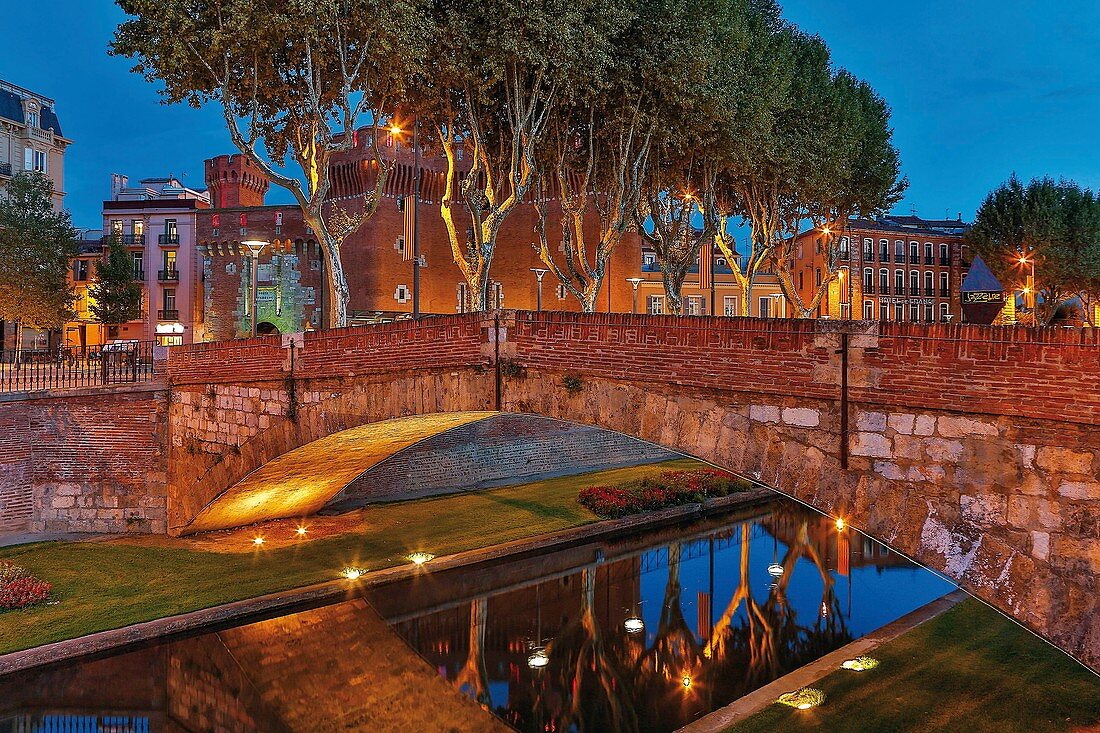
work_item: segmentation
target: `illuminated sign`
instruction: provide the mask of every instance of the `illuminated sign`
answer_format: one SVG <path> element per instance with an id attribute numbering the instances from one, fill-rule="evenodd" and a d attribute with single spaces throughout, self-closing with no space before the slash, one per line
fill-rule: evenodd
<path id="1" fill-rule="evenodd" d="M 969 303 L 980 304 L 989 303 L 1004 303 L 1004 293 L 999 291 L 976 291 L 974 292 L 962 292 L 962 303 Z"/>
<path id="2" fill-rule="evenodd" d="M 180 323 L 171 323 L 169 324 L 157 324 L 155 327 L 155 331 L 158 335 L 163 334 L 183 334 L 186 328 Z"/>

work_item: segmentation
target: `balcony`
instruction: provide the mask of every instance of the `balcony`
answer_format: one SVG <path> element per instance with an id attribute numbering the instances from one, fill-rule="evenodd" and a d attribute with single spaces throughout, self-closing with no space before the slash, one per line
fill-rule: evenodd
<path id="1" fill-rule="evenodd" d="M 895 294 L 901 296 L 906 295 L 906 289 L 904 285 L 895 285 Z"/>
<path id="2" fill-rule="evenodd" d="M 157 311 L 157 318 L 161 321 L 178 321 L 179 317 L 179 311 L 174 309 L 161 309 Z"/>
<path id="3" fill-rule="evenodd" d="M 54 135 L 52 130 L 43 129 L 29 125 L 24 128 L 23 134 L 23 138 L 37 140 L 52 145 L 54 142 Z"/>
<path id="4" fill-rule="evenodd" d="M 104 235 L 100 240 L 103 245 L 109 245 L 113 237 L 117 237 L 124 246 L 144 246 L 145 242 L 145 238 L 144 234 L 129 234 L 117 233 L 110 235 Z"/>
<path id="5" fill-rule="evenodd" d="M 139 268 L 135 268 L 133 272 L 133 279 L 136 281 L 144 281 L 145 277 L 145 273 L 143 269 Z"/>
<path id="6" fill-rule="evenodd" d="M 886 284 L 881 284 L 879 290 L 880 294 L 884 294 L 885 295 L 890 293 L 890 286 Z"/>
<path id="7" fill-rule="evenodd" d="M 873 283 L 864 283 L 863 292 L 866 294 L 875 294 L 875 289 Z"/>
<path id="8" fill-rule="evenodd" d="M 930 255 L 925 255 L 924 260 L 924 265 L 935 265 L 935 260 L 934 256 Z"/>
<path id="9" fill-rule="evenodd" d="M 180 238 L 178 232 L 174 233 L 167 233 L 158 235 L 158 243 L 161 245 L 167 245 L 171 246 L 180 244 Z"/>
<path id="10" fill-rule="evenodd" d="M 13 177 L 12 167 L 11 163 L 0 163 L 0 176 L 7 177 Z"/>
<path id="11" fill-rule="evenodd" d="M 948 288 L 940 288 L 939 293 L 940 298 L 947 298 L 951 296 L 950 289 Z"/>
<path id="12" fill-rule="evenodd" d="M 162 269 L 158 271 L 158 281 L 163 282 L 177 282 L 179 279 L 179 271 L 173 267 L 168 269 Z"/>
<path id="13" fill-rule="evenodd" d="M 951 262 L 949 257 L 940 257 L 939 262 L 940 266 L 950 266 Z"/>
<path id="14" fill-rule="evenodd" d="M 925 296 L 930 297 L 934 296 L 934 288 L 930 287 L 926 287 L 924 291 Z"/>

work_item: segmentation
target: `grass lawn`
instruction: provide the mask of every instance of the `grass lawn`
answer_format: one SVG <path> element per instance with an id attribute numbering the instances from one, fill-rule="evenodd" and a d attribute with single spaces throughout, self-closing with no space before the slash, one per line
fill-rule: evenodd
<path id="1" fill-rule="evenodd" d="M 318 538 L 252 548 L 246 534 L 238 531 L 230 551 L 210 549 L 211 537 L 131 539 L 71 543 L 49 542 L 0 549 L 0 559 L 12 560 L 53 584 L 52 600 L 57 604 L 0 613 L 0 654 L 109 629 L 338 578 L 341 569 L 348 565 L 374 570 L 405 563 L 408 552 L 424 550 L 441 556 L 595 522 L 598 518 L 575 501 L 579 488 L 594 483 L 617 483 L 647 476 L 667 469 L 701 467 L 695 460 L 681 460 L 554 479 L 481 492 L 369 507 L 356 513 L 355 530 Z M 282 533 L 291 535 L 294 523 L 283 522 Z"/>
<path id="2" fill-rule="evenodd" d="M 804 712 L 774 704 L 726 733 L 824 730 L 833 733 L 881 733 L 907 731 L 964 731 L 968 733 L 1034 733 L 1100 730 L 1100 679 L 1055 649 L 977 601 L 969 600 L 870 653 L 882 663 L 877 669 L 859 673 L 837 670 L 813 686 L 827 693 L 825 705 Z"/>

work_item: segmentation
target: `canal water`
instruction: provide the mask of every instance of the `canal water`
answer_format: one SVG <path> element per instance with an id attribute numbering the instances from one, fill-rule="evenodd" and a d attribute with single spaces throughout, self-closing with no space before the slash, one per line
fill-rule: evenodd
<path id="1" fill-rule="evenodd" d="M 339 603 L 151 644 L 119 653 L 0 678 L 0 733 L 262 731 L 266 733 L 369 730 L 434 731 L 671 731 L 955 589 L 953 585 L 869 539 L 791 501 L 780 500 L 724 517 L 457 570 L 432 572 L 430 562 L 411 579 L 379 587 Z"/>

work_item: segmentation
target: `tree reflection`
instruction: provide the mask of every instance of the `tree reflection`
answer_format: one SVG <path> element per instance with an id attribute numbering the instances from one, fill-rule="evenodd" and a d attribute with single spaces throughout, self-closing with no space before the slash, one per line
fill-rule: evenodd
<path id="1" fill-rule="evenodd" d="M 455 684 L 464 693 L 471 697 L 483 707 L 488 708 L 491 702 L 484 652 L 488 612 L 488 599 L 484 596 L 470 602 L 468 648 L 466 661 L 455 677 Z"/>

